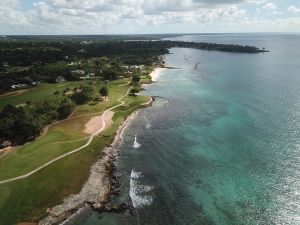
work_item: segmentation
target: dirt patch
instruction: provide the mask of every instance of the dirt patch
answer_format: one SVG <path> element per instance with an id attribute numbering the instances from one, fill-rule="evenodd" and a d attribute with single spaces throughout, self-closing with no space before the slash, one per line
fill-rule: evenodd
<path id="1" fill-rule="evenodd" d="M 17 225 L 37 225 L 37 223 L 31 222 L 22 222 L 20 223 L 15 224 Z"/>
<path id="2" fill-rule="evenodd" d="M 12 147 L 6 147 L 8 148 L 0 149 L 0 159 L 3 158 L 12 151 L 15 149 Z"/>
<path id="3" fill-rule="evenodd" d="M 92 134 L 96 132 L 101 129 L 102 125 L 102 115 L 100 116 L 96 116 L 91 118 L 85 125 L 84 133 L 88 134 Z M 104 127 L 106 128 L 110 127 L 112 124 L 113 123 L 112 118 L 114 114 L 114 112 L 110 111 L 105 114 L 105 118 L 104 118 L 106 126 Z"/>
<path id="4" fill-rule="evenodd" d="M 23 90 L 18 90 L 5 93 L 0 95 L 0 97 L 8 96 L 19 95 L 20 95 L 28 91 L 28 89 L 21 89 Z"/>

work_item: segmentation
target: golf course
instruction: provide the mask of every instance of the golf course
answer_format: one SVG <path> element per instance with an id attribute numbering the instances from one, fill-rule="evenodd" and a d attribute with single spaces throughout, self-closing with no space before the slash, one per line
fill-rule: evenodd
<path id="1" fill-rule="evenodd" d="M 89 175 L 90 168 L 95 161 L 100 157 L 103 149 L 113 141 L 115 134 L 119 127 L 131 113 L 140 107 L 140 105 L 149 101 L 149 97 L 128 95 L 132 85 L 128 79 L 121 79 L 104 84 L 104 81 L 86 81 L 68 82 L 53 84 L 44 84 L 16 94 L 0 96 L 0 108 L 8 104 L 16 106 L 28 104 L 29 100 L 33 105 L 37 102 L 46 100 L 51 102 L 58 102 L 63 100 L 63 96 L 52 94 L 55 92 L 63 92 L 66 88 L 73 89 L 81 85 L 88 85 L 92 87 L 96 90 L 99 90 L 101 86 L 106 85 L 109 92 L 108 100 L 104 101 L 98 101 L 92 100 L 85 104 L 77 105 L 72 114 L 67 118 L 63 120 L 59 120 L 47 126 L 37 139 L 20 146 L 13 147 L 6 152 L 0 154 L 0 182 L 7 180 L 0 185 L 0 211 L 1 225 L 14 224 L 14 223 L 30 221 L 38 221 L 47 215 L 47 209 L 56 205 L 62 202 L 63 198 L 71 194 L 78 193 Z M 112 121 L 111 124 L 102 127 L 99 132 L 88 134 L 84 132 L 86 124 L 95 116 L 100 116 L 106 111 L 113 111 Z M 17 177 L 22 177 L 22 179 L 12 180 Z"/>

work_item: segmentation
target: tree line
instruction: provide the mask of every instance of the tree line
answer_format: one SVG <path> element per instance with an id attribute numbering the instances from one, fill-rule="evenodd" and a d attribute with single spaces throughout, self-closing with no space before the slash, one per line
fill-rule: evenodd
<path id="1" fill-rule="evenodd" d="M 17 107 L 10 105 L 5 106 L 0 112 L 0 141 L 10 140 L 13 144 L 21 144 L 28 141 L 34 140 L 40 134 L 42 130 L 46 125 L 51 123 L 57 120 L 61 120 L 67 118 L 74 110 L 77 105 L 88 103 L 90 101 L 95 100 L 99 101 L 99 99 L 95 99 L 95 89 L 91 86 L 83 86 L 78 88 L 76 92 L 68 98 L 66 98 L 58 104 L 51 102 L 47 101 L 39 102 L 35 104 L 30 107 Z M 109 92 L 107 87 L 105 85 L 99 89 L 99 93 L 104 97 L 108 96 Z M 26 104 L 32 104 L 30 101 Z"/>

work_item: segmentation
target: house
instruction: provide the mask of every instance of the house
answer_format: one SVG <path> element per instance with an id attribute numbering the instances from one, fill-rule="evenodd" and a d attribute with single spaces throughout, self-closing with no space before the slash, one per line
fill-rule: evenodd
<path id="1" fill-rule="evenodd" d="M 68 66 L 81 65 L 82 65 L 81 61 L 75 62 L 77 61 L 73 61 L 69 63 L 68 62 Z"/>
<path id="2" fill-rule="evenodd" d="M 82 80 L 90 79 L 90 77 L 91 76 L 87 75 L 83 77 L 80 77 L 81 81 Z"/>
<path id="3" fill-rule="evenodd" d="M 85 73 L 85 71 L 83 70 L 75 70 L 70 72 L 73 74 L 77 74 L 84 75 Z"/>
<path id="4" fill-rule="evenodd" d="M 81 43 L 79 44 L 83 45 L 87 45 L 92 43 L 92 41 L 81 41 Z"/>
<path id="5" fill-rule="evenodd" d="M 87 51 L 84 49 L 80 49 L 82 50 L 77 50 L 78 53 L 85 53 Z"/>
<path id="6" fill-rule="evenodd" d="M 31 83 L 33 86 L 36 86 L 40 84 L 41 82 L 36 81 Z"/>
<path id="7" fill-rule="evenodd" d="M 144 65 L 134 65 L 130 67 L 133 69 L 140 69 L 144 68 Z"/>
<path id="8" fill-rule="evenodd" d="M 59 75 L 56 79 L 57 84 L 58 83 L 61 83 L 66 81 L 64 77 L 60 76 Z"/>
<path id="9" fill-rule="evenodd" d="M 9 141 L 3 141 L 0 146 L 2 148 L 4 148 L 11 147 L 12 143 Z"/>
<path id="10" fill-rule="evenodd" d="M 11 86 L 12 89 L 23 88 L 27 87 L 27 84 L 16 84 Z"/>

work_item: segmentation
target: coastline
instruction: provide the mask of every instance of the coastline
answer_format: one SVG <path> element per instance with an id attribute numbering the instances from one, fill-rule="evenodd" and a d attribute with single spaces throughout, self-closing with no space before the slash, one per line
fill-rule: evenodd
<path id="1" fill-rule="evenodd" d="M 99 158 L 92 166 L 90 170 L 90 175 L 79 193 L 68 196 L 64 198 L 62 204 L 55 206 L 47 211 L 49 215 L 37 223 L 40 225 L 59 224 L 68 224 L 72 221 L 76 220 L 77 217 L 90 210 L 96 210 L 100 212 L 108 212 L 112 211 L 117 212 L 123 212 L 127 210 L 132 211 L 133 207 L 127 203 L 123 203 L 118 206 L 109 204 L 112 197 L 120 192 L 118 180 L 115 174 L 116 172 L 116 161 L 119 151 L 119 147 L 123 140 L 123 135 L 124 131 L 137 114 L 141 108 L 144 108 L 152 105 L 154 98 L 150 97 L 149 101 L 140 105 L 119 127 L 113 141 L 110 146 L 105 148 Z M 156 68 L 149 74 L 152 82 L 156 82 L 163 70 L 168 68 L 161 66 Z"/>
<path id="2" fill-rule="evenodd" d="M 38 225 L 61 224 L 67 224 L 86 211 L 92 209 L 92 208 L 98 211 L 123 211 L 131 207 L 128 205 L 124 207 L 124 204 L 119 206 L 112 206 L 109 204 L 112 196 L 118 194 L 119 190 L 119 185 L 115 173 L 116 168 L 115 164 L 118 153 L 118 149 L 123 140 L 123 135 L 124 131 L 137 114 L 141 108 L 149 107 L 152 103 L 153 99 L 150 97 L 149 101 L 143 104 L 129 116 L 127 118 L 118 129 L 114 139 L 110 146 L 105 148 L 97 160 L 90 169 L 90 175 L 79 193 L 71 195 L 63 199 L 63 203 L 47 210 L 49 215 L 40 221 Z"/>
<path id="3" fill-rule="evenodd" d="M 148 75 L 150 75 L 152 82 L 157 82 L 158 79 L 160 75 L 163 70 L 168 69 L 164 67 L 157 67 Z"/>

